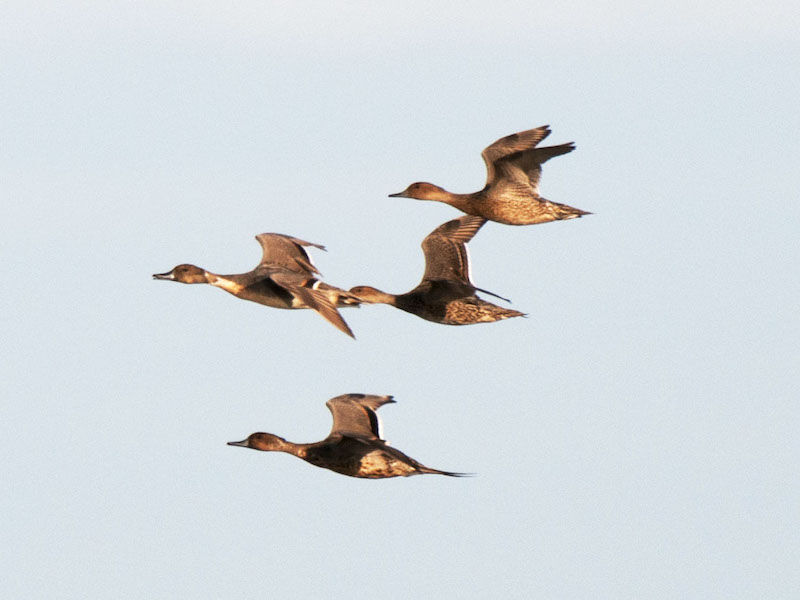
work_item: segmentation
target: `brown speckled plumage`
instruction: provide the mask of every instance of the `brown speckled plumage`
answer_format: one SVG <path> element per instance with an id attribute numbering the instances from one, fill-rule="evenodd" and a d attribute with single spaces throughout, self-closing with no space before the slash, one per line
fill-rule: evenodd
<path id="1" fill-rule="evenodd" d="M 245 440 L 238 442 L 229 442 L 228 445 L 246 447 L 263 451 L 279 451 L 294 455 L 313 465 L 357 478 L 377 479 L 424 474 L 438 474 L 450 476 L 462 476 L 466 474 L 438 470 L 427 467 L 391 446 L 381 436 L 380 419 L 375 411 L 382 405 L 395 402 L 392 397 L 360 394 L 345 394 L 328 400 L 326 404 L 333 415 L 333 427 L 327 438 L 317 443 L 292 443 L 272 434 L 264 433 L 253 433 Z"/>
<path id="2" fill-rule="evenodd" d="M 475 287 L 471 282 L 466 244 L 487 220 L 476 216 L 465 216 L 447 222 L 438 227 L 423 240 L 422 246 L 426 261 L 426 267 L 422 280 L 416 288 L 404 294 L 393 295 L 369 286 L 357 286 L 350 289 L 350 293 L 365 303 L 382 303 L 391 305 L 429 321 L 450 325 L 464 325 L 495 321 L 525 315 L 519 311 L 503 308 L 477 297 L 476 291 L 485 291 Z"/>
<path id="3" fill-rule="evenodd" d="M 353 338 L 352 332 L 338 311 L 336 307 L 357 306 L 360 302 L 346 291 L 324 283 L 315 276 L 319 274 L 303 246 L 312 246 L 324 250 L 323 246 L 281 234 L 263 233 L 256 236 L 257 241 L 261 244 L 263 252 L 262 260 L 256 268 L 245 274 L 219 275 L 190 264 L 179 265 L 169 272 L 161 274 L 154 274 L 153 278 L 190 284 L 205 283 L 218 287 L 240 298 L 275 308 L 288 309 L 302 309 L 309 308 L 316 311 L 336 327 Z"/>
<path id="4" fill-rule="evenodd" d="M 538 144 L 550 134 L 549 125 L 517 133 L 499 139 L 481 152 L 487 169 L 487 179 L 485 187 L 480 191 L 468 194 L 457 194 L 449 192 L 438 186 L 424 182 L 413 183 L 404 191 L 390 196 L 437 201 L 449 204 L 466 213 L 508 225 L 527 225 L 576 218 L 592 213 L 550 201 L 539 195 L 539 184 L 543 163 L 553 157 L 568 153 L 575 149 L 574 143 L 538 148 Z"/>

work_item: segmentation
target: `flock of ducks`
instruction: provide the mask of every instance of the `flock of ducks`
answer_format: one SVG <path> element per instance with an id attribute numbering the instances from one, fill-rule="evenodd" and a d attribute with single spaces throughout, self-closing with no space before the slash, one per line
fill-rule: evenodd
<path id="1" fill-rule="evenodd" d="M 363 285 L 346 290 L 324 283 L 305 249 L 310 246 L 324 251 L 324 246 L 283 234 L 263 233 L 255 236 L 262 249 L 262 259 L 253 271 L 240 274 L 220 275 L 190 264 L 182 264 L 152 278 L 190 284 L 204 283 L 220 288 L 239 298 L 282 309 L 312 309 L 351 338 L 354 334 L 339 312 L 340 308 L 377 303 L 387 304 L 429 321 L 450 325 L 466 325 L 523 316 L 521 312 L 499 306 L 478 297 L 477 291 L 508 301 L 501 297 L 475 286 L 471 280 L 466 245 L 488 220 L 509 225 L 527 225 L 577 218 L 591 213 L 544 199 L 539 193 L 542 164 L 551 158 L 574 151 L 574 142 L 544 148 L 537 145 L 551 133 L 548 125 L 502 137 L 481 152 L 487 168 L 487 182 L 482 190 L 468 194 L 455 194 L 431 183 L 418 182 L 391 196 L 445 202 L 467 214 L 438 226 L 422 242 L 426 266 L 420 283 L 410 291 L 396 295 Z M 390 446 L 382 437 L 377 408 L 394 401 L 391 396 L 347 394 L 326 401 L 333 416 L 333 427 L 327 438 L 317 443 L 296 444 L 269 433 L 253 433 L 245 440 L 228 444 L 264 451 L 278 451 L 292 454 L 316 466 L 354 477 L 375 479 L 422 474 L 467 475 L 429 468 Z"/>

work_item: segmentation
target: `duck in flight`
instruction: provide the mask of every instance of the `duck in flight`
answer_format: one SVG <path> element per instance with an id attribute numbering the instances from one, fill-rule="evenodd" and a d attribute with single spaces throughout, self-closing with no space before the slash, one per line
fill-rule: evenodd
<path id="1" fill-rule="evenodd" d="M 358 306 L 359 301 L 347 291 L 325 284 L 316 277 L 319 273 L 304 248 L 310 246 L 324 250 L 324 246 L 304 241 L 287 235 L 272 233 L 263 233 L 255 236 L 263 251 L 263 256 L 258 266 L 250 272 L 230 275 L 219 275 L 190 264 L 180 264 L 167 273 L 153 275 L 154 279 L 175 281 L 188 284 L 206 283 L 222 289 L 242 299 L 281 309 L 312 309 L 349 336 L 355 337 L 336 307 Z"/>
<path id="2" fill-rule="evenodd" d="M 289 453 L 315 466 L 328 469 L 344 475 L 360 478 L 377 479 L 424 474 L 437 474 L 451 476 L 464 476 L 468 474 L 443 471 L 427 467 L 391 446 L 382 438 L 380 419 L 375 411 L 385 404 L 394 402 L 392 396 L 367 395 L 354 393 L 342 395 L 328 400 L 326 404 L 333 416 L 333 427 L 327 438 L 315 443 L 293 443 L 271 433 L 254 433 L 244 440 L 227 444 L 263 451 L 275 451 Z"/>
<path id="3" fill-rule="evenodd" d="M 592 213 L 550 201 L 540 196 L 539 187 L 543 163 L 553 157 L 569 153 L 575 149 L 574 143 L 538 148 L 538 144 L 551 133 L 548 125 L 502 137 L 481 152 L 487 168 L 487 179 L 485 187 L 479 191 L 467 194 L 455 194 L 431 183 L 421 182 L 413 183 L 404 191 L 389 196 L 438 201 L 451 205 L 467 214 L 480 216 L 486 219 L 509 225 L 528 225 L 575 218 Z"/>
<path id="4" fill-rule="evenodd" d="M 525 315 L 519 311 L 503 308 L 477 297 L 476 290 L 507 300 L 499 296 L 474 286 L 471 280 L 467 244 L 487 220 L 482 217 L 469 215 L 449 221 L 438 227 L 423 240 L 422 244 L 426 265 L 422 280 L 415 288 L 405 294 L 393 295 L 369 286 L 357 286 L 350 289 L 350 293 L 362 302 L 388 304 L 432 322 L 450 325 L 464 325 L 495 321 Z"/>

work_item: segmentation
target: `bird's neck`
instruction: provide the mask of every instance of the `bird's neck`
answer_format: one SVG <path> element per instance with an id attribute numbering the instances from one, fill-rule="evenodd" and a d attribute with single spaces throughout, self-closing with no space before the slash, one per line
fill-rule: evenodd
<path id="1" fill-rule="evenodd" d="M 443 191 L 437 193 L 431 199 L 446 203 L 468 214 L 471 214 L 471 209 L 477 193 L 463 194 L 459 194 Z"/>
<path id="2" fill-rule="evenodd" d="M 398 298 L 394 295 L 374 288 L 371 288 L 369 295 L 369 302 L 376 303 L 381 303 L 395 306 Z"/>
<path id="3" fill-rule="evenodd" d="M 211 272 L 206 272 L 207 277 L 207 281 L 209 284 L 224 290 L 232 294 L 237 295 L 243 290 L 245 286 L 234 278 L 234 276 L 219 275 Z"/>

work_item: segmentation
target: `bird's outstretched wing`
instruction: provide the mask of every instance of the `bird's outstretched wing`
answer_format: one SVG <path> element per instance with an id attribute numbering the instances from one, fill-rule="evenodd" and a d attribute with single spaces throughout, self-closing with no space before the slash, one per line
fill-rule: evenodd
<path id="1" fill-rule="evenodd" d="M 422 241 L 422 248 L 425 256 L 426 264 L 423 280 L 450 280 L 471 285 L 468 249 L 465 244 L 471 240 L 486 221 L 483 217 L 468 215 L 447 222 L 439 226 Z"/>
<path id="2" fill-rule="evenodd" d="M 381 422 L 375 411 L 385 404 L 394 403 L 392 396 L 365 395 L 365 394 L 352 393 L 335 397 L 325 402 L 333 417 L 333 423 L 331 434 L 346 435 L 350 434 L 357 437 L 367 436 L 372 439 L 382 439 Z"/>
<path id="3" fill-rule="evenodd" d="M 325 250 L 324 246 L 298 239 L 288 235 L 272 233 L 263 233 L 255 236 L 262 248 L 263 254 L 259 266 L 279 267 L 301 273 L 320 274 L 303 247 L 310 246 Z"/>
<path id="4" fill-rule="evenodd" d="M 487 183 L 493 181 L 496 175 L 496 170 L 495 163 L 500 160 L 520 152 L 533 149 L 550 134 L 549 126 L 545 125 L 537 128 L 516 133 L 506 136 L 496 141 L 482 151 L 482 156 L 487 166 Z"/>

